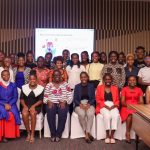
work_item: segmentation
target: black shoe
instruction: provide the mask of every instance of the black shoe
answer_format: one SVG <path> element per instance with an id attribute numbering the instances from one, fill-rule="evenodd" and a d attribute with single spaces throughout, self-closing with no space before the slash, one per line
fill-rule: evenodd
<path id="1" fill-rule="evenodd" d="M 3 142 L 6 143 L 9 141 L 5 138 L 3 138 Z"/>
<path id="2" fill-rule="evenodd" d="M 60 141 L 60 138 L 58 137 L 56 137 L 55 141 L 58 142 Z"/>
<path id="3" fill-rule="evenodd" d="M 94 137 L 90 134 L 87 135 L 89 135 L 89 139 L 92 141 L 94 141 Z"/>
<path id="4" fill-rule="evenodd" d="M 85 143 L 91 144 L 93 142 L 88 138 L 84 140 L 87 142 Z"/>
<path id="5" fill-rule="evenodd" d="M 51 137 L 51 142 L 55 142 L 56 138 L 55 140 L 55 137 Z"/>

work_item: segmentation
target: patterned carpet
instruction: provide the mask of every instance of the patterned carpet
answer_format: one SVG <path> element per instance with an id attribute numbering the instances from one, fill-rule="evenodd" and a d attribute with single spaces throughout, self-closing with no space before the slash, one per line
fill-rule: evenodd
<path id="1" fill-rule="evenodd" d="M 31 144 L 25 141 L 25 137 L 24 136 L 19 139 L 16 140 L 12 140 L 7 143 L 0 143 L 0 150 L 135 150 L 135 141 L 132 141 L 132 144 L 128 144 L 124 141 L 117 141 L 117 143 L 113 145 L 107 145 L 103 142 L 105 141 L 99 141 L 95 140 L 92 144 L 89 144 L 85 143 L 84 139 L 73 139 L 75 140 L 67 139 L 63 139 L 58 143 L 52 143 L 49 138 L 44 138 L 40 139 L 37 137 L 35 141 L 35 143 Z M 139 150 L 150 150 L 143 142 L 140 142 L 139 145 Z"/>

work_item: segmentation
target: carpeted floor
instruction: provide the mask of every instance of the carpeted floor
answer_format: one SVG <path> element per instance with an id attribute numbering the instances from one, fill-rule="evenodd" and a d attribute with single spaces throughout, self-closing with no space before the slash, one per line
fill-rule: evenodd
<path id="1" fill-rule="evenodd" d="M 52 143 L 49 138 L 44 138 L 40 139 L 37 137 L 35 141 L 35 143 L 31 144 L 25 141 L 25 137 L 24 136 L 19 139 L 13 140 L 12 140 L 7 143 L 0 143 L 0 150 L 135 150 L 135 141 L 131 141 L 133 142 L 130 144 L 128 144 L 124 141 L 117 141 L 117 143 L 113 145 L 107 145 L 103 142 L 105 141 L 99 141 L 95 140 L 92 144 L 89 144 L 85 143 L 84 139 L 73 139 L 75 140 L 67 139 L 63 139 L 58 143 Z M 139 145 L 139 150 L 150 150 L 143 142 L 140 142 Z"/>

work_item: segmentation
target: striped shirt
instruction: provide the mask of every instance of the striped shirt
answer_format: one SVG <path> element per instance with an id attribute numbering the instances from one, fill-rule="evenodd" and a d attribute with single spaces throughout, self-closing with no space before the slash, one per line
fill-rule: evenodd
<path id="1" fill-rule="evenodd" d="M 71 89 L 68 83 L 66 82 L 64 82 L 60 85 L 59 86 L 57 89 L 52 82 L 51 82 L 47 84 L 44 92 L 44 101 L 43 99 L 44 103 L 48 104 L 46 103 L 49 101 L 51 101 L 53 103 L 57 103 L 65 101 L 69 104 L 72 102 L 72 94 Z"/>

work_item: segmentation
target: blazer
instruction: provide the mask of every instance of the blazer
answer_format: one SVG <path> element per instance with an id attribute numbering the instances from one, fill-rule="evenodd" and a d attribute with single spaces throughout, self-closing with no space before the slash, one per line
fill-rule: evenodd
<path id="1" fill-rule="evenodd" d="M 104 104 L 105 100 L 104 97 L 105 85 L 100 85 L 97 87 L 96 94 L 96 114 L 100 113 L 100 109 L 104 107 L 106 105 Z M 115 86 L 111 86 L 111 91 L 114 105 L 118 106 L 119 108 L 119 91 L 117 87 Z"/>
<path id="2" fill-rule="evenodd" d="M 75 107 L 79 106 L 81 102 L 81 94 L 82 96 L 81 89 L 81 83 L 80 83 L 76 85 L 74 91 L 73 102 L 75 105 Z M 89 98 L 88 102 L 89 104 L 94 106 L 96 101 L 95 100 L 95 89 L 93 84 L 92 83 L 88 83 L 87 87 L 88 85 L 88 94 Z"/>

